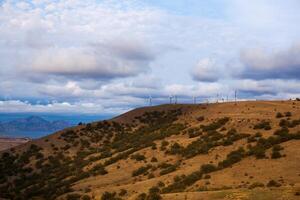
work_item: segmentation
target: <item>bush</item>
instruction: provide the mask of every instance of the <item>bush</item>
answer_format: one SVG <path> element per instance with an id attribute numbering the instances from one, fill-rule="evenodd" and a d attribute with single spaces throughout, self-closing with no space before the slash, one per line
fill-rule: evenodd
<path id="1" fill-rule="evenodd" d="M 267 121 L 263 121 L 259 123 L 255 125 L 254 124 L 254 129 L 259 129 L 270 130 L 271 129 L 270 122 Z"/>
<path id="2" fill-rule="evenodd" d="M 108 173 L 105 169 L 103 165 L 102 164 L 98 164 L 96 165 L 92 168 L 90 172 L 94 175 L 104 175 Z"/>
<path id="3" fill-rule="evenodd" d="M 177 165 L 172 165 L 168 167 L 163 169 L 160 171 L 160 175 L 164 175 L 170 173 L 174 171 L 176 171 L 177 167 Z"/>
<path id="4" fill-rule="evenodd" d="M 145 173 L 153 166 L 149 165 L 146 165 L 148 166 L 143 166 L 139 168 L 138 169 L 133 171 L 132 174 L 132 176 L 138 176 L 143 174 L 147 174 Z"/>
<path id="5" fill-rule="evenodd" d="M 110 192 L 106 192 L 102 195 L 101 200 L 121 200 L 121 199 L 117 197 L 115 192 L 111 193 Z"/>
<path id="6" fill-rule="evenodd" d="M 86 195 L 85 195 L 80 198 L 83 200 L 91 200 L 90 196 Z"/>
<path id="7" fill-rule="evenodd" d="M 166 150 L 166 148 L 169 144 L 169 142 L 164 140 L 161 142 L 161 146 L 160 150 L 162 150 L 162 151 Z"/>
<path id="8" fill-rule="evenodd" d="M 149 193 L 146 199 L 149 200 L 161 200 L 162 198 L 160 194 L 158 193 L 160 193 L 160 189 L 157 187 L 153 187 L 149 189 Z"/>
<path id="9" fill-rule="evenodd" d="M 282 185 L 274 180 L 270 180 L 267 185 L 269 187 L 279 187 Z"/>
<path id="10" fill-rule="evenodd" d="M 276 118 L 280 118 L 284 117 L 282 113 L 278 112 L 276 115 Z"/>
<path id="11" fill-rule="evenodd" d="M 202 130 L 206 132 L 216 130 L 220 128 L 226 124 L 229 120 L 229 118 L 227 117 L 223 117 L 225 118 L 218 119 L 217 121 L 211 123 L 211 124 L 204 126 L 206 125 L 204 125 L 199 126 L 203 129 Z"/>
<path id="12" fill-rule="evenodd" d="M 151 160 L 151 162 L 158 162 L 157 158 L 156 157 L 152 157 Z"/>
<path id="13" fill-rule="evenodd" d="M 204 121 L 204 117 L 202 116 L 201 116 L 197 118 L 197 121 L 201 122 Z"/>
<path id="14" fill-rule="evenodd" d="M 262 159 L 266 157 L 265 153 L 266 149 L 261 145 L 256 145 L 252 147 L 251 146 L 249 151 L 248 153 L 249 155 L 253 155 L 258 159 Z"/>
<path id="15" fill-rule="evenodd" d="M 225 168 L 229 167 L 238 162 L 242 160 L 246 155 L 246 154 L 245 150 L 241 147 L 237 150 L 233 151 L 228 154 L 226 160 L 224 160 L 220 162 L 219 162 L 218 166 L 220 167 L 218 168 Z"/>
<path id="16" fill-rule="evenodd" d="M 147 196 L 147 194 L 145 193 L 141 193 L 141 195 L 140 193 L 136 199 L 137 200 L 146 200 Z"/>
<path id="17" fill-rule="evenodd" d="M 280 152 L 283 148 L 279 145 L 274 145 L 272 149 L 271 159 L 272 158 L 273 159 L 277 159 L 282 157 L 282 156 Z"/>
<path id="18" fill-rule="evenodd" d="M 177 143 L 172 144 L 170 148 L 167 152 L 167 153 L 174 154 L 172 155 L 176 154 L 180 154 L 182 152 L 183 148 L 181 145 L 176 142 Z"/>
<path id="19" fill-rule="evenodd" d="M 145 156 L 138 153 L 133 155 L 132 154 L 131 159 L 133 159 L 137 161 L 141 161 L 146 159 L 146 157 Z"/>
<path id="20" fill-rule="evenodd" d="M 79 194 L 68 194 L 66 197 L 67 200 L 80 200 L 81 195 Z"/>
<path id="21" fill-rule="evenodd" d="M 213 172 L 217 170 L 217 167 L 215 165 L 211 164 L 205 164 L 201 166 L 201 172 L 204 173 L 204 174 Z"/>
<path id="22" fill-rule="evenodd" d="M 127 190 L 123 189 L 121 189 L 120 193 L 119 191 L 119 196 L 125 196 L 127 194 Z"/>
<path id="23" fill-rule="evenodd" d="M 291 117 L 292 115 L 292 113 L 290 112 L 285 112 L 285 116 L 287 117 Z"/>
<path id="24" fill-rule="evenodd" d="M 253 183 L 247 188 L 252 189 L 259 187 L 264 187 L 264 184 L 259 182 L 255 182 Z"/>

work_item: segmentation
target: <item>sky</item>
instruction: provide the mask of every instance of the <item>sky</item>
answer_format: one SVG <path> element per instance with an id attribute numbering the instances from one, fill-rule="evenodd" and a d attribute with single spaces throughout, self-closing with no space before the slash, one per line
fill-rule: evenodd
<path id="1" fill-rule="evenodd" d="M 177 96 L 179 103 L 193 103 L 193 96 L 199 102 L 208 101 L 215 101 L 217 97 L 233 99 L 235 89 L 239 99 L 286 99 L 300 97 L 300 0 L 206 0 L 93 0 L 28 0 L 24 1 L 8 0 L 0 0 L 0 113 L 47 113 L 116 115 L 136 107 L 149 105 L 149 96 L 151 96 L 153 104 L 168 103 L 169 96 Z"/>

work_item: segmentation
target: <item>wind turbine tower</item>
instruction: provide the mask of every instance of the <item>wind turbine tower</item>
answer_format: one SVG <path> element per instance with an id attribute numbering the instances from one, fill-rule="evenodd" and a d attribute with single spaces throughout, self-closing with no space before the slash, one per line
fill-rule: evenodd
<path id="1" fill-rule="evenodd" d="M 152 96 L 150 94 L 149 99 L 149 106 L 152 106 Z"/>

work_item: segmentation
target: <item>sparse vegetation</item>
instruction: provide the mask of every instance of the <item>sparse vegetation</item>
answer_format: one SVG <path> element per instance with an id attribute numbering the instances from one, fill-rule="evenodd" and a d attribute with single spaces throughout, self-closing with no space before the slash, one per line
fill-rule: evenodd
<path id="1" fill-rule="evenodd" d="M 189 116 L 192 112 L 186 107 L 188 111 L 177 109 L 179 105 L 172 105 L 172 109 L 157 109 L 161 111 L 141 112 L 126 120 L 104 121 L 95 123 L 83 124 L 76 128 L 70 128 L 58 133 L 54 138 L 42 139 L 42 143 L 33 142 L 18 149 L 1 153 L 0 166 L 0 198 L 11 199 L 45 199 L 53 200 L 58 198 L 87 200 L 96 198 L 92 190 L 99 185 L 95 182 L 89 186 L 86 182 L 91 180 L 101 180 L 102 176 L 105 181 L 115 174 L 115 170 L 128 170 L 128 166 L 123 167 L 129 162 L 132 166 L 132 177 L 126 177 L 126 185 L 116 183 L 117 186 L 102 194 L 101 199 L 107 199 L 114 200 L 123 198 L 127 199 L 141 192 L 126 186 L 132 182 L 147 181 L 147 184 L 154 183 L 148 192 L 140 194 L 137 199 L 161 199 L 160 193 L 168 193 L 190 191 L 216 190 L 214 182 L 220 171 L 225 169 L 230 171 L 232 166 L 246 158 L 251 156 L 260 159 L 265 159 L 258 162 L 271 162 L 265 158 L 280 159 L 275 162 L 280 164 L 282 155 L 289 159 L 288 150 L 284 151 L 287 155 L 283 154 L 281 143 L 293 140 L 300 140 L 298 113 L 292 109 L 293 113 L 285 112 L 275 119 L 264 119 L 260 117 L 253 119 L 241 119 L 232 115 L 232 120 L 228 117 L 214 118 L 210 114 L 208 119 L 205 112 L 201 111 L 202 116 L 198 117 L 193 114 Z M 245 188 L 252 189 L 260 187 L 278 187 L 291 184 L 281 178 L 269 176 L 275 179 L 265 183 L 257 182 L 257 175 L 247 170 L 247 176 L 243 176 L 243 181 L 233 184 L 232 188 Z M 199 160 L 197 170 L 190 172 L 185 171 L 196 163 L 189 160 L 197 155 Z M 169 177 L 175 174 L 173 182 L 160 177 L 161 176 Z M 207 163 L 202 163 L 200 154 L 209 159 Z M 246 122 L 251 123 L 251 127 L 243 128 Z M 85 184 L 79 191 L 76 185 Z M 223 149 L 230 152 L 223 155 Z M 273 126 L 274 134 L 269 131 Z M 219 116 L 224 116 L 226 112 L 222 112 Z M 134 123 L 131 123 L 131 118 L 134 118 Z M 163 179 L 164 182 L 156 182 Z M 179 170 L 183 173 L 178 175 Z M 149 160 L 151 164 L 146 165 Z M 279 129 L 275 130 L 280 125 Z"/>

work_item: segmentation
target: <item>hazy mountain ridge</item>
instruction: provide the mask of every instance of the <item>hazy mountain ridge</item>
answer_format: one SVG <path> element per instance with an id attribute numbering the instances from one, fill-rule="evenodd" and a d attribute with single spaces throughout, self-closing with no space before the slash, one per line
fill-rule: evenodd
<path id="1" fill-rule="evenodd" d="M 57 131 L 71 126 L 71 124 L 66 121 L 61 120 L 53 121 L 48 121 L 42 118 L 43 117 L 33 116 L 29 116 L 31 117 L 17 119 L 7 122 L 0 122 L 0 132 L 7 133 L 18 131 L 48 131 L 46 132 L 53 131 Z"/>
<path id="2" fill-rule="evenodd" d="M 70 199 L 118 200 L 122 199 L 143 200 L 172 200 L 191 199 L 216 200 L 224 199 L 232 200 L 237 199 L 250 200 L 263 199 L 267 200 L 280 199 L 297 199 L 300 192 L 300 102 L 292 101 L 254 101 L 250 102 L 227 103 L 203 105 L 165 105 L 136 109 L 111 120 L 92 123 L 66 129 L 56 133 L 15 148 L 2 154 L 2 158 L 0 162 L 0 197 L 10 199 Z"/>

